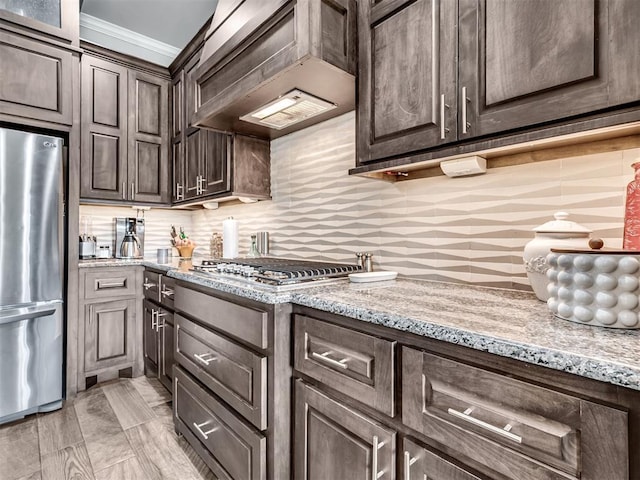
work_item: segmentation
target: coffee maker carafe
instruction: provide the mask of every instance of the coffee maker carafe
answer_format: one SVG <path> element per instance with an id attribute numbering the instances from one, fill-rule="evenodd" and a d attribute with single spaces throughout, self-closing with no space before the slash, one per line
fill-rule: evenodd
<path id="1" fill-rule="evenodd" d="M 116 258 L 142 258 L 144 250 L 144 219 L 132 217 L 115 218 L 116 237 L 115 254 Z"/>

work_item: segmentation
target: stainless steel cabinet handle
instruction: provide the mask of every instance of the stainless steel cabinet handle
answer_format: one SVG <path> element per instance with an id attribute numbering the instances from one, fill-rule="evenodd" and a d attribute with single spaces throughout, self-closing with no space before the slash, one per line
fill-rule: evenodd
<path id="1" fill-rule="evenodd" d="M 347 363 L 349 360 L 349 358 L 344 358 L 341 360 L 336 360 L 327 356 L 333 352 L 329 351 L 322 354 L 316 352 L 312 352 L 312 357 L 313 357 L 321 361 L 340 368 L 344 369 L 348 369 Z"/>
<path id="2" fill-rule="evenodd" d="M 122 198 L 126 200 L 126 182 L 122 182 Z"/>
<path id="3" fill-rule="evenodd" d="M 125 287 L 126 285 L 126 281 L 124 280 L 116 282 L 105 282 L 98 280 L 96 289 L 98 290 L 112 288 L 118 288 Z"/>
<path id="4" fill-rule="evenodd" d="M 158 312 L 154 309 L 151 309 L 151 329 L 157 331 L 156 327 L 157 323 L 156 323 L 157 321 L 156 316 Z"/>
<path id="5" fill-rule="evenodd" d="M 202 430 L 202 426 L 203 428 L 211 423 L 210 421 L 207 421 L 200 424 L 193 423 L 193 425 L 202 436 L 205 440 L 208 440 L 210 434 L 218 430 L 218 427 L 215 427 L 207 431 L 206 432 Z"/>
<path id="6" fill-rule="evenodd" d="M 385 442 L 379 442 L 378 436 L 373 435 L 372 456 L 372 480 L 377 480 L 385 474 L 384 469 L 382 472 L 378 472 L 378 450 L 382 448 L 385 444 Z"/>
<path id="7" fill-rule="evenodd" d="M 184 198 L 184 188 L 179 182 L 177 183 L 176 184 L 176 200 L 183 200 Z"/>
<path id="8" fill-rule="evenodd" d="M 493 425 L 473 417 L 471 415 L 474 409 L 471 407 L 462 412 L 460 412 L 452 408 L 448 408 L 448 413 L 467 422 L 492 432 L 497 434 L 517 443 L 522 443 L 522 437 L 521 437 L 510 432 L 512 426 L 509 424 L 502 428 Z"/>
<path id="9" fill-rule="evenodd" d="M 461 99 L 462 103 L 462 133 L 467 135 L 470 124 L 467 120 L 467 102 L 471 101 L 467 96 L 467 87 L 462 87 Z"/>
<path id="10" fill-rule="evenodd" d="M 200 177 L 200 193 L 203 194 L 206 189 L 205 184 L 206 184 L 206 180 L 204 176 L 202 174 Z"/>
<path id="11" fill-rule="evenodd" d="M 417 457 L 411 457 L 410 452 L 406 451 L 404 453 L 404 476 L 405 480 L 410 480 L 410 467 L 417 461 Z"/>
<path id="12" fill-rule="evenodd" d="M 446 139 L 446 134 L 451 130 L 445 127 L 445 108 L 450 108 L 450 106 L 445 103 L 445 95 L 441 93 L 440 104 L 440 127 L 441 139 Z"/>
<path id="13" fill-rule="evenodd" d="M 146 290 L 147 290 L 153 287 L 157 286 L 157 284 L 150 282 L 145 277 L 145 282 L 143 285 L 145 289 Z"/>
<path id="14" fill-rule="evenodd" d="M 159 318 L 159 314 L 157 314 L 156 317 L 156 332 L 160 333 L 159 332 L 160 329 L 165 327 L 165 322 L 163 318 L 162 322 L 161 324 Z"/>
<path id="15" fill-rule="evenodd" d="M 193 355 L 196 359 L 202 363 L 207 366 L 211 363 L 219 359 L 218 358 L 218 357 L 209 352 L 201 354 L 193 354 Z"/>
<path id="16" fill-rule="evenodd" d="M 202 194 L 202 177 L 203 176 L 199 175 L 197 177 L 196 194 L 198 195 Z"/>
<path id="17" fill-rule="evenodd" d="M 170 297 L 174 295 L 174 290 L 168 289 L 163 289 L 160 294 L 166 297 Z"/>
<path id="18" fill-rule="evenodd" d="M 135 197 L 135 184 L 133 181 L 131 184 L 131 199 L 134 199 Z"/>

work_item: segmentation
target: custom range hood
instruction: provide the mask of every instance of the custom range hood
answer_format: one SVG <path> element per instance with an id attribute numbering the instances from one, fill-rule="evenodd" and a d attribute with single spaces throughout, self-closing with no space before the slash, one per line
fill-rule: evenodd
<path id="1" fill-rule="evenodd" d="M 208 31 L 198 67 L 195 72 L 196 92 L 196 111 L 193 120 L 194 125 L 273 139 L 352 110 L 355 106 L 356 0 L 220 0 Z"/>

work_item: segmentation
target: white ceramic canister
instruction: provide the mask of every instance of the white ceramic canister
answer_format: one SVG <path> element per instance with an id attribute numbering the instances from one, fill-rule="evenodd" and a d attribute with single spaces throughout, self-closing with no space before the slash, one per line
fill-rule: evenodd
<path id="1" fill-rule="evenodd" d="M 523 256 L 526 272 L 533 290 L 539 300 L 547 302 L 549 295 L 547 290 L 548 280 L 546 273 L 549 268 L 547 258 L 552 248 L 573 249 L 580 249 L 589 248 L 588 242 L 592 231 L 572 221 L 567 220 L 570 214 L 563 212 L 556 212 L 553 220 L 545 223 L 533 229 L 535 237 L 525 245 Z"/>

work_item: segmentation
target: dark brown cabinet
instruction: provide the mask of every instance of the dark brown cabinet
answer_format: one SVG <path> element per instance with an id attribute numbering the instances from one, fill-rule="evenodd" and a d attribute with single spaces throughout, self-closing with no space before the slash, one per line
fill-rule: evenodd
<path id="1" fill-rule="evenodd" d="M 141 352 L 142 332 L 142 311 L 140 301 L 141 294 L 142 272 L 140 267 L 95 267 L 80 269 L 79 310 L 82 314 L 78 325 L 77 344 L 78 348 L 77 381 L 79 390 L 83 390 L 97 383 L 122 376 L 127 377 L 142 375 L 143 365 Z"/>
<path id="2" fill-rule="evenodd" d="M 361 479 L 394 478 L 396 459 L 396 432 L 357 411 L 340 403 L 298 379 L 295 385 L 295 445 L 300 448 L 295 449 L 295 478 L 309 480 L 340 479 Z"/>
<path id="3" fill-rule="evenodd" d="M 199 63 L 199 50 L 173 75 L 172 118 L 173 191 L 172 202 L 191 202 L 235 196 L 243 196 L 261 199 L 270 198 L 270 155 L 269 142 L 256 138 L 194 127 L 192 121 L 197 108 L 198 94 L 198 86 L 195 80 L 195 73 Z"/>
<path id="4" fill-rule="evenodd" d="M 501 138 L 491 144 L 490 148 L 518 143 L 517 130 L 537 128 L 540 138 L 554 135 L 553 129 L 541 130 L 557 122 L 570 123 L 589 115 L 615 107 L 622 108 L 640 100 L 640 85 L 637 81 L 640 58 L 632 53 L 640 41 L 640 31 L 627 19 L 640 17 L 640 3 L 633 0 L 598 0 L 515 2 L 507 0 L 463 0 L 444 2 L 398 1 L 359 1 L 359 47 L 358 166 L 387 159 L 385 168 L 472 151 L 472 139 L 477 143 L 487 138 Z M 589 129 L 588 123 L 582 122 L 574 131 Z M 464 152 L 456 150 L 456 145 L 464 145 Z"/>
<path id="5" fill-rule="evenodd" d="M 145 298 L 143 302 L 143 349 L 145 372 L 148 376 L 157 377 L 167 389 L 172 390 L 173 386 L 173 371 L 175 344 L 175 325 L 173 311 L 173 301 L 175 280 L 156 272 L 145 270 L 143 283 Z"/>
<path id="6" fill-rule="evenodd" d="M 0 114 L 9 116 L 67 125 L 72 125 L 72 107 L 73 87 L 77 88 L 77 79 L 73 78 L 76 59 L 71 51 L 57 47 L 39 40 L 30 38 L 0 29 L 0 57 L 2 61 L 0 79 Z M 21 122 L 24 120 L 17 119 L 13 122 Z"/>
<path id="7" fill-rule="evenodd" d="M 82 61 L 82 81 L 81 104 L 82 109 L 81 172 L 81 198 L 132 203 L 169 203 L 169 121 L 168 116 L 169 80 L 164 78 L 128 68 L 120 63 L 84 54 Z"/>
<path id="8" fill-rule="evenodd" d="M 457 136 L 456 53 L 456 1 L 435 2 L 428 0 L 408 1 L 358 2 L 359 14 L 359 93 L 360 97 L 359 108 L 358 146 L 360 163 L 427 148 L 455 140 Z"/>

